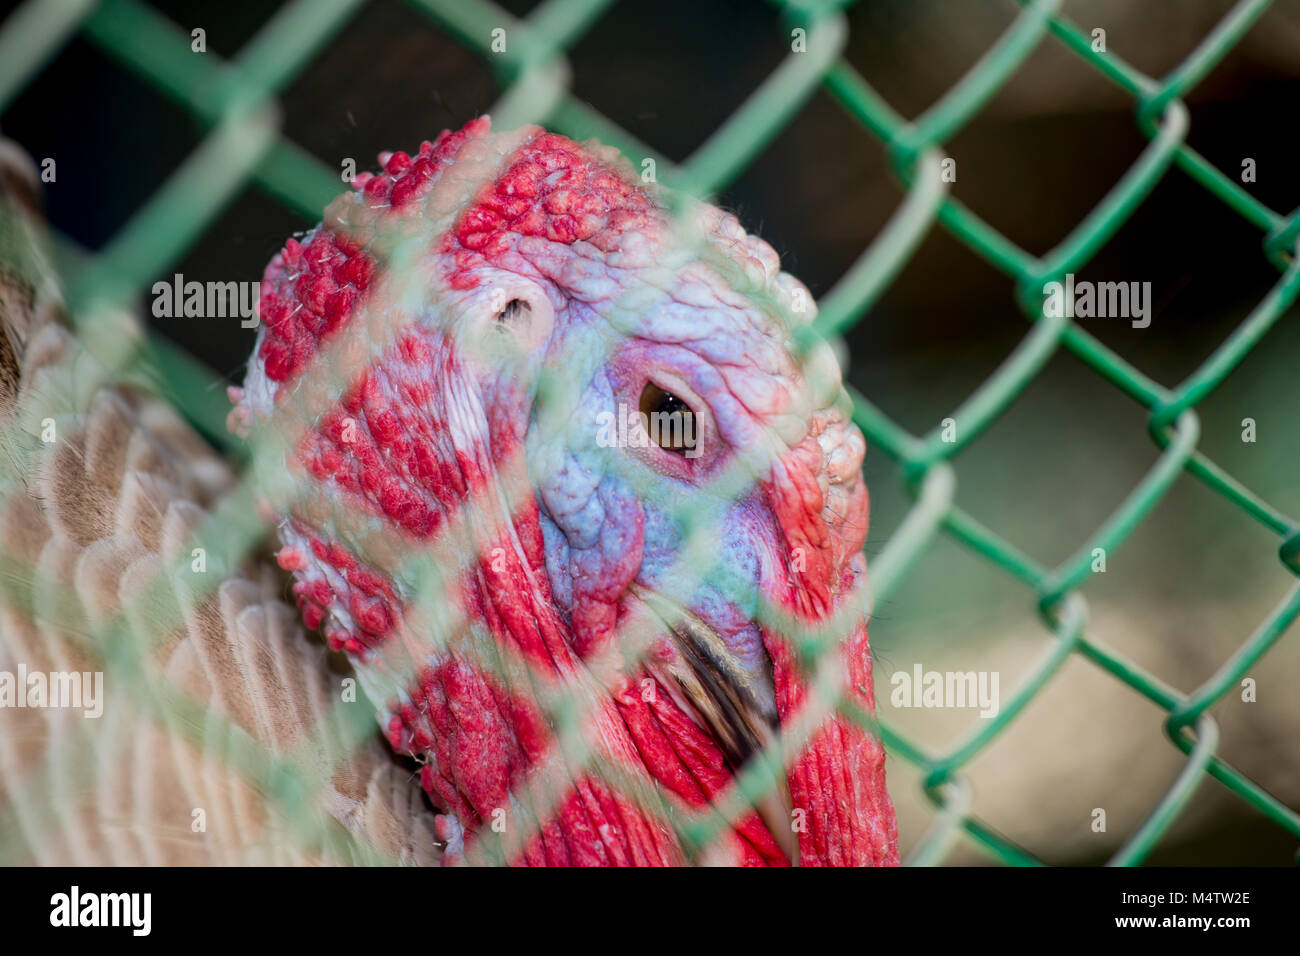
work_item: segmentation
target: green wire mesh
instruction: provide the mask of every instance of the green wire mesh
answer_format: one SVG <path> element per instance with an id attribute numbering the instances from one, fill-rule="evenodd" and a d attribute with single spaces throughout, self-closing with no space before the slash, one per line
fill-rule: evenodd
<path id="1" fill-rule="evenodd" d="M 1242 0 L 1168 75 L 1159 80 L 1143 75 L 1112 52 L 1095 53 L 1089 36 L 1058 14 L 1059 0 L 1020 0 L 1022 12 L 999 40 L 937 103 L 911 122 L 898 115 L 843 58 L 848 0 L 777 1 L 787 30 L 806 39 L 685 162 L 673 163 L 570 94 L 565 52 L 611 5 L 613 0 L 546 0 L 523 22 L 481 0 L 409 0 L 416 8 L 490 63 L 504 92 L 491 114 L 498 129 L 535 121 L 575 138 L 596 137 L 635 158 L 654 158 L 661 183 L 705 198 L 728 186 L 787 124 L 820 85 L 884 145 L 905 194 L 891 220 L 821 302 L 808 339 L 838 335 L 870 310 L 936 221 L 1014 283 L 1016 302 L 1032 325 L 995 372 L 950 415 L 957 433 L 910 434 L 856 393 L 853 417 L 872 445 L 893 459 L 914 503 L 871 566 L 871 601 L 886 600 L 937 534 L 948 535 L 1029 588 L 1054 647 L 991 718 L 948 753 L 933 754 L 839 698 L 827 703 L 879 734 L 890 753 L 917 766 L 937 817 L 908 862 L 940 863 L 961 835 L 998 862 L 1024 866 L 1041 862 L 976 817 L 963 768 L 1007 729 L 1073 654 L 1079 654 L 1167 712 L 1163 730 L 1186 758 L 1183 770 L 1110 863 L 1138 865 L 1151 853 L 1207 774 L 1290 835 L 1300 839 L 1300 816 L 1217 755 L 1218 728 L 1209 710 L 1275 644 L 1300 612 L 1299 583 L 1203 685 L 1185 696 L 1088 634 L 1085 586 L 1095 549 L 1117 550 L 1186 471 L 1280 537 L 1279 561 L 1300 575 L 1300 523 L 1266 502 L 1199 451 L 1197 406 L 1230 374 L 1300 294 L 1300 212 L 1284 216 L 1261 204 L 1185 143 L 1190 119 L 1183 98 L 1212 70 L 1269 6 L 1269 0 Z M 78 33 L 190 111 L 209 132 L 189 158 L 69 282 L 69 303 L 83 333 L 93 337 L 98 318 L 133 301 L 191 247 L 247 181 L 314 222 L 338 190 L 339 174 L 281 135 L 275 99 L 361 7 L 363 0 L 290 0 L 232 60 L 191 55 L 189 34 L 139 0 L 27 0 L 0 30 L 0 112 L 71 37 Z M 1262 252 L 1282 276 L 1235 331 L 1185 381 L 1171 388 L 1153 381 L 1068 319 L 1043 315 L 1041 289 L 1090 262 L 1174 164 L 1262 232 Z M 1107 520 L 1059 567 L 1045 567 L 956 506 L 954 459 L 1024 390 L 1062 346 L 1149 411 L 1148 429 L 1161 457 Z M 1133 98 L 1136 122 L 1150 144 L 1089 214 L 1053 249 L 1040 258 L 1021 249 L 950 196 L 940 173 L 944 144 L 976 116 L 1048 34 Z M 225 411 L 204 387 L 213 375 L 176 347 L 151 337 L 135 355 L 116 356 L 120 366 L 147 363 L 183 412 L 210 435 L 222 435 Z M 238 731 L 227 755 L 287 811 L 307 799 L 318 780 L 304 779 L 294 760 L 276 761 Z M 108 667 L 140 686 L 139 706 L 184 728 L 187 701 L 140 678 L 128 620 L 110 626 Z M 242 497 L 236 494 L 219 506 L 203 531 L 219 536 L 227 560 L 238 560 L 264 533 Z M 727 817 L 765 791 L 762 766 L 739 779 Z M 689 820 L 678 829 L 687 848 L 707 844 L 723 817 Z M 337 724 L 354 744 L 372 730 L 370 719 L 345 714 Z M 550 711 L 563 732 L 581 721 L 560 699 Z M 803 635 L 798 646 L 814 663 L 826 648 L 820 635 Z M 493 30 L 508 30 L 507 52 L 492 52 Z M 341 833 L 294 834 L 317 843 Z"/>

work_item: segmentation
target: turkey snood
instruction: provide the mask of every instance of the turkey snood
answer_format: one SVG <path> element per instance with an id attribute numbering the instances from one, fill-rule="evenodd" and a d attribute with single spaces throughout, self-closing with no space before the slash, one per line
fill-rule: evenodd
<path id="1" fill-rule="evenodd" d="M 532 865 L 662 865 L 701 860 L 763 865 L 897 863 L 896 829 L 879 742 L 826 704 L 836 694 L 873 713 L 871 666 L 864 616 L 847 610 L 865 575 L 866 490 L 859 472 L 864 448 L 827 347 L 798 358 L 796 325 L 812 318 L 811 298 L 768 247 L 720 210 L 644 186 L 615 151 L 532 128 L 493 134 L 485 117 L 408 153 L 383 154 L 380 173 L 360 175 L 311 233 L 287 243 L 264 274 L 259 341 L 231 426 L 279 440 L 264 487 L 305 622 L 350 656 L 394 748 L 419 760 L 448 862 L 504 861 Z M 831 678 L 816 694 L 793 638 L 831 623 Z M 747 798 L 735 791 L 738 777 L 762 786 Z M 707 841 L 689 837 L 710 821 L 717 825 Z"/>

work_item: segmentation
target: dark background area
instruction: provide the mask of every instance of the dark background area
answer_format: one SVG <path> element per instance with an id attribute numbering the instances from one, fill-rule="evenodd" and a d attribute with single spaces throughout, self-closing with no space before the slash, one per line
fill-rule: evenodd
<path id="1" fill-rule="evenodd" d="M 978 813 L 1051 862 L 1100 862 L 1137 826 L 1181 767 L 1182 758 L 1160 733 L 1160 713 L 1077 659 L 971 771 Z M 1093 631 L 1184 691 L 1193 689 L 1227 658 L 1292 583 L 1276 559 L 1277 538 L 1185 476 L 1098 582 L 1087 586 Z M 1037 559 L 1052 564 L 1070 556 L 1155 461 L 1144 411 L 1063 351 L 993 427 L 958 459 L 959 504 Z M 1146 146 L 1125 95 L 1049 36 L 1008 84 L 947 147 L 958 163 L 957 198 L 1022 248 L 1043 254 L 1075 228 Z M 774 9 L 743 0 L 616 3 L 569 52 L 574 92 L 592 107 L 674 160 L 688 157 L 783 59 L 789 40 Z M 365 170 L 382 149 L 409 149 L 488 110 L 501 94 L 489 66 L 422 13 L 396 0 L 371 0 L 280 96 L 285 134 L 334 169 L 347 156 Z M 89 250 L 100 248 L 195 147 L 205 132 L 186 113 L 83 39 L 74 38 L 0 119 L 0 128 L 37 158 L 56 157 L 60 176 L 46 194 L 55 230 Z M 1079 278 L 1153 283 L 1154 319 L 1146 330 L 1115 319 L 1080 320 L 1087 329 L 1155 380 L 1173 386 L 1215 350 L 1279 278 L 1262 253 L 1260 232 L 1174 168 Z M 881 301 L 847 334 L 851 382 L 897 422 L 919 434 L 935 426 L 990 374 L 1028 331 L 1009 280 L 936 224 Z M 823 296 L 868 245 L 903 199 L 881 145 L 821 90 L 719 199 L 781 253 L 785 267 Z M 896 667 L 1001 667 L 1003 698 L 1052 639 L 1035 622 L 1033 596 L 951 542 L 940 542 L 887 605 L 877 608 L 873 634 L 882 712 L 937 751 L 968 733 L 972 715 L 890 713 L 888 674 Z M 1245 157 L 1255 158 L 1259 178 L 1245 189 L 1280 213 L 1300 206 L 1300 2 L 1278 2 L 1189 98 L 1191 145 L 1235 179 Z M 850 9 L 847 58 L 898 112 L 917 116 L 962 77 L 1016 17 L 1018 4 L 988 0 L 868 0 Z M 1202 408 L 1202 450 L 1282 510 L 1300 512 L 1295 372 L 1300 344 L 1292 312 Z M 1259 664 L 1260 704 L 1218 705 L 1226 757 L 1286 800 L 1300 797 L 1294 634 Z M 1097 0 L 1064 5 L 1080 27 L 1104 26 L 1110 50 L 1157 76 L 1176 65 L 1233 5 L 1225 0 Z M 1209 781 L 1150 862 L 1294 863 L 1295 841 Z M 314 225 L 249 185 L 172 269 L 196 280 L 254 280 L 289 235 Z M 152 3 L 183 28 L 205 27 L 210 56 L 233 57 L 268 19 L 277 3 Z M 255 335 L 232 320 L 147 319 L 229 381 L 239 381 Z M 869 449 L 867 475 L 874 502 L 869 559 L 888 539 L 909 504 L 892 462 Z M 891 766 L 905 851 L 930 818 L 912 773 L 897 760 Z M 1110 835 L 1090 833 L 1088 812 L 1112 806 Z M 1242 445 L 1239 422 L 1246 415 L 1258 421 L 1259 443 Z M 502 8 L 525 16 L 536 3 L 510 0 Z"/>

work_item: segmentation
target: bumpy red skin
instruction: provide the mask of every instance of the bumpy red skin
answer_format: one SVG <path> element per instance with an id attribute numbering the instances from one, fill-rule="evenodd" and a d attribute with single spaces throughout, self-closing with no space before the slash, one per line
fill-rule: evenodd
<path id="1" fill-rule="evenodd" d="M 411 321 L 381 358 L 358 370 L 336 406 L 311 424 L 290 463 L 321 499 L 337 502 L 412 543 L 436 542 L 461 509 L 508 474 L 523 477 L 522 440 L 530 424 L 528 387 L 484 372 L 439 322 Z M 665 231 L 665 211 L 609 154 L 537 129 L 503 152 L 498 170 L 444 231 L 429 238 L 429 258 L 446 294 L 473 296 L 489 274 L 514 273 L 545 288 L 556 308 L 556 324 L 588 322 L 603 308 L 588 264 L 632 275 L 656 256 L 637 252 L 645 237 Z M 456 595 L 467 616 L 540 672 L 570 681 L 617 636 L 628 584 L 647 579 L 666 544 L 646 537 L 658 514 L 609 481 L 585 492 L 599 505 L 599 539 L 593 544 L 586 525 L 553 503 L 574 491 L 559 477 L 523 503 L 465 565 Z M 383 172 L 357 177 L 357 195 L 339 199 L 304 243 L 291 240 L 266 270 L 261 305 L 263 329 L 248 385 L 254 417 L 265 417 L 313 371 L 312 360 L 364 310 L 385 270 L 382 235 L 425 212 L 424 202 L 473 142 L 490 136 L 486 118 L 419 149 L 381 157 Z M 554 737 L 529 686 L 505 686 L 469 655 L 428 642 L 413 685 L 386 703 L 386 730 L 394 748 L 423 760 L 422 784 L 443 812 L 438 824 L 452 861 L 485 837 L 511 796 L 553 752 Z M 737 521 L 760 530 L 745 538 L 766 597 L 811 624 L 830 615 L 861 576 L 868 498 L 859 476 L 860 438 L 840 420 L 822 414 L 741 507 Z M 898 862 L 895 826 L 879 743 L 843 718 L 831 718 L 789 764 L 802 864 L 885 865 Z M 282 526 L 281 565 L 295 573 L 294 591 L 308 627 L 322 626 L 331 647 L 348 652 L 360 669 L 384 669 L 408 609 L 400 587 L 384 570 L 361 561 L 316 513 L 293 512 Z M 731 783 L 734 773 L 717 742 L 665 692 L 646 695 L 639 670 L 614 687 L 591 721 L 604 754 L 629 773 L 650 779 L 689 806 L 704 807 Z M 529 865 L 665 865 L 686 859 L 667 823 L 590 772 L 572 775 L 569 790 L 511 862 Z M 714 407 L 720 433 L 736 444 L 789 402 L 789 356 L 749 358 L 772 344 L 758 336 L 741 359 L 722 357 L 723 385 L 704 366 L 694 383 Z M 740 623 L 735 637 L 749 654 L 767 655 L 783 722 L 799 712 L 806 683 L 783 636 Z M 757 813 L 740 817 L 725 840 L 735 862 L 781 866 L 787 859 Z M 843 686 L 868 712 L 874 709 L 865 622 L 843 641 Z M 449 425 L 464 421 L 467 394 L 481 404 L 482 428 Z M 682 348 L 679 338 L 665 343 L 652 329 L 634 332 L 654 348 Z M 735 609 L 697 608 L 713 624 Z M 836 501 L 826 500 L 827 472 L 836 469 Z"/>

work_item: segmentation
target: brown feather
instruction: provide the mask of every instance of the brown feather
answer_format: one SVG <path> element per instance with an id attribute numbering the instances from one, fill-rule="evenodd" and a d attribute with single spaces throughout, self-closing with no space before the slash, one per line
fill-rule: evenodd
<path id="1" fill-rule="evenodd" d="M 0 846 L 10 862 L 128 865 L 347 863 L 373 859 L 424 864 L 438 861 L 430 814 L 417 784 L 372 733 L 349 754 L 338 718 L 340 679 L 327 667 L 325 649 L 305 636 L 292 609 L 279 600 L 285 585 L 276 568 L 253 564 L 231 571 L 202 599 L 180 586 L 148 586 L 189 554 L 189 536 L 234 481 L 227 465 L 167 406 L 117 382 L 57 320 L 62 309 L 46 258 L 36 249 L 39 205 L 23 192 L 30 179 L 16 171 L 12 147 L 0 147 L 0 353 L 0 541 L 0 672 L 104 671 L 104 715 L 96 720 L 70 708 L 0 708 Z M 257 766 L 242 769 L 229 758 L 250 741 L 256 754 L 290 763 L 324 783 L 315 795 L 281 806 Z M 106 627 L 126 611 L 131 633 L 147 640 L 135 671 L 116 670 L 104 659 Z M 55 419 L 56 441 L 41 441 L 40 422 Z M 189 707 L 153 707 L 152 695 L 167 704 L 174 694 Z M 192 830 L 195 809 L 204 810 L 206 831 Z M 306 825 L 326 835 L 323 842 L 297 834 Z"/>

